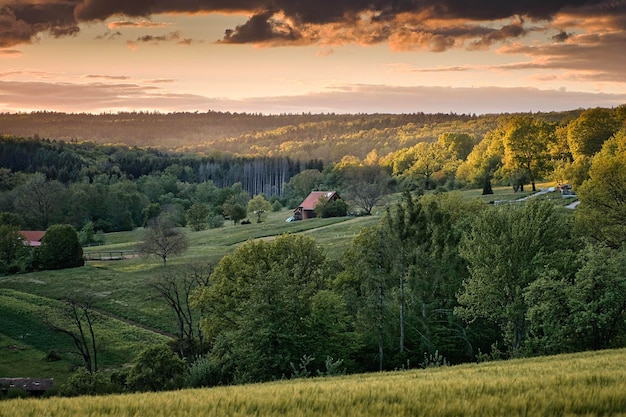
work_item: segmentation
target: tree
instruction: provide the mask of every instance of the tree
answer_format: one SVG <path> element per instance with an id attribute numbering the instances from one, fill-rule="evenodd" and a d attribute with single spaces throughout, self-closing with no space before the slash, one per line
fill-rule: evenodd
<path id="1" fill-rule="evenodd" d="M 412 148 L 414 161 L 408 171 L 409 177 L 413 176 L 423 181 L 425 191 L 432 189 L 432 175 L 442 170 L 451 159 L 451 155 L 442 144 L 438 142 L 430 144 L 425 142 L 421 142 Z"/>
<path id="2" fill-rule="evenodd" d="M 259 194 L 250 200 L 247 205 L 247 213 L 253 213 L 256 217 L 257 223 L 261 223 L 267 216 L 267 213 L 271 211 L 272 207 L 271 203 L 267 200 L 263 194 Z"/>
<path id="3" fill-rule="evenodd" d="M 341 175 L 341 184 L 347 198 L 353 202 L 355 206 L 361 209 L 365 215 L 370 215 L 373 208 L 384 200 L 392 192 L 392 181 L 390 175 L 381 167 L 377 165 L 362 165 L 358 166 L 349 166 L 344 169 Z"/>
<path id="4" fill-rule="evenodd" d="M 457 314 L 466 319 L 485 318 L 499 325 L 503 336 L 511 355 L 521 347 L 527 336 L 527 305 L 524 298 L 524 292 L 531 283 L 538 279 L 543 271 L 551 268 L 551 264 L 558 262 L 560 252 L 567 249 L 569 240 L 567 222 L 563 215 L 556 211 L 550 202 L 532 201 L 520 206 L 500 206 L 481 212 L 473 222 L 471 232 L 465 235 L 460 245 L 460 253 L 468 263 L 469 275 L 463 282 L 458 297 L 460 307 L 456 309 Z"/>
<path id="5" fill-rule="evenodd" d="M 610 109 L 594 108 L 582 112 L 578 118 L 569 123 L 568 128 L 567 139 L 571 151 L 575 159 L 585 156 L 591 157 L 597 153 L 602 147 L 603 143 L 613 135 L 620 127 L 620 122 L 615 116 L 614 111 Z"/>
<path id="6" fill-rule="evenodd" d="M 446 132 L 439 135 L 438 140 L 451 154 L 455 158 L 464 161 L 471 152 L 475 144 L 474 137 L 467 133 L 458 133 Z"/>
<path id="7" fill-rule="evenodd" d="M 287 197 L 293 200 L 297 200 L 296 204 L 303 200 L 312 191 L 318 190 L 324 179 L 324 175 L 319 171 L 315 169 L 307 169 L 291 177 L 289 181 L 285 186 L 285 193 Z"/>
<path id="8" fill-rule="evenodd" d="M 192 310 L 190 302 L 190 295 L 199 288 L 209 286 L 209 277 L 213 269 L 212 265 L 191 265 L 179 272 L 170 271 L 164 273 L 159 277 L 149 282 L 149 286 L 162 298 L 174 313 L 177 325 L 178 350 L 181 357 L 190 358 L 204 354 L 203 335 L 199 327 L 199 319 L 197 314 Z"/>
<path id="9" fill-rule="evenodd" d="M 379 227 L 364 228 L 353 240 L 349 248 L 343 253 L 342 262 L 344 269 L 338 278 L 338 284 L 342 290 L 345 298 L 351 300 L 350 307 L 353 312 L 358 331 L 363 335 L 362 339 L 367 343 L 372 339 L 376 347 L 375 355 L 378 370 L 382 371 L 385 367 L 386 361 L 386 353 L 391 349 L 390 342 L 393 326 L 389 325 L 393 319 L 393 291 L 395 284 L 392 274 L 394 256 L 391 246 L 387 244 L 388 236 L 383 228 Z"/>
<path id="10" fill-rule="evenodd" d="M 23 217 L 29 227 L 40 230 L 44 230 L 53 223 L 61 221 L 62 211 L 62 207 L 61 202 L 66 191 L 62 184 L 57 181 L 47 181 L 44 174 L 36 173 L 27 182 L 19 186 L 14 189 L 15 200 L 14 203 L 16 212 Z"/>
<path id="11" fill-rule="evenodd" d="M 41 241 L 41 245 L 39 249 L 39 256 L 40 268 L 48 270 L 52 270 L 77 267 L 84 265 L 83 253 L 76 230 L 70 225 L 53 225 L 48 228 Z"/>
<path id="12" fill-rule="evenodd" d="M 233 224 L 237 224 L 247 216 L 247 210 L 245 205 L 237 201 L 237 198 L 234 196 L 230 196 L 222 206 L 224 215 L 229 217 L 233 222 Z"/>
<path id="13" fill-rule="evenodd" d="M 577 261 L 571 262 L 578 268 L 572 275 L 559 273 L 546 274 L 529 287 L 526 296 L 529 307 L 529 321 L 533 345 L 540 353 L 553 354 L 563 352 L 610 348 L 623 335 L 626 328 L 626 278 L 623 273 L 626 268 L 626 252 L 624 248 L 617 250 L 595 245 L 589 245 L 579 252 Z"/>
<path id="14" fill-rule="evenodd" d="M 18 265 L 20 257 L 24 256 L 27 249 L 23 243 L 23 238 L 20 234 L 16 226 L 0 224 L 0 274 L 13 273 L 19 272 L 22 268 Z"/>
<path id="15" fill-rule="evenodd" d="M 313 239 L 300 235 L 283 235 L 272 241 L 250 241 L 242 245 L 231 255 L 223 256 L 210 278 L 211 284 L 193 293 L 192 305 L 205 311 L 201 326 L 204 333 L 213 346 L 210 356 L 220 363 L 236 363 L 234 379 L 240 381 L 260 381 L 278 378 L 291 373 L 291 363 L 298 363 L 304 355 L 327 354 L 336 358 L 336 352 L 313 352 L 309 343 L 316 329 L 311 328 L 312 301 L 324 285 L 322 274 L 325 256 Z"/>
<path id="16" fill-rule="evenodd" d="M 163 262 L 163 266 L 166 266 L 168 257 L 182 253 L 188 248 L 188 241 L 186 236 L 181 232 L 175 229 L 173 221 L 167 215 L 160 215 L 150 221 L 143 234 L 143 241 L 139 244 L 138 248 L 141 253 L 149 255 L 154 255 L 161 258 Z"/>
<path id="17" fill-rule="evenodd" d="M 503 169 L 513 178 L 513 183 L 522 187 L 527 180 L 532 184 L 532 191 L 536 191 L 535 181 L 546 173 L 549 167 L 549 156 L 548 147 L 550 143 L 555 142 L 555 126 L 529 116 L 518 116 L 510 120 L 506 127 L 506 133 L 504 137 L 504 144 L 505 148 Z"/>
<path id="18" fill-rule="evenodd" d="M 55 331 L 66 335 L 71 338 L 76 350 L 76 354 L 80 356 L 87 371 L 91 374 L 98 373 L 98 352 L 94 328 L 94 324 L 98 319 L 98 317 L 91 307 L 90 301 L 79 301 L 75 299 L 67 299 L 63 301 L 64 307 L 61 317 L 47 319 L 48 325 Z"/>
<path id="19" fill-rule="evenodd" d="M 129 372 L 127 379 L 127 385 L 133 391 L 158 391 L 173 390 L 183 388 L 185 380 L 186 363 L 173 352 L 165 345 L 156 345 L 147 347 L 137 355 Z"/>
<path id="20" fill-rule="evenodd" d="M 589 173 L 590 178 L 576 191 L 581 203 L 577 209 L 576 216 L 577 224 L 583 233 L 613 248 L 618 248 L 626 243 L 626 129 L 623 129 L 612 138 L 606 141 L 602 149 L 593 159 Z"/>
<path id="21" fill-rule="evenodd" d="M 208 206 L 204 204 L 199 203 L 195 203 L 187 210 L 186 215 L 188 224 L 191 226 L 192 230 L 197 231 L 205 230 L 207 227 L 207 220 L 210 213 Z"/>

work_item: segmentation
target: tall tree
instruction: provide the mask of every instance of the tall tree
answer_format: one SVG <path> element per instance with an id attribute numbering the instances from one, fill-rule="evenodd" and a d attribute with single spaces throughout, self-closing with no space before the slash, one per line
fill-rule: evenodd
<path id="1" fill-rule="evenodd" d="M 578 269 L 571 274 L 564 274 L 560 270 L 546 275 L 529 286 L 526 296 L 529 307 L 529 318 L 533 347 L 541 353 L 551 354 L 563 352 L 609 348 L 616 345 L 626 329 L 626 278 L 623 273 L 626 269 L 626 249 L 622 248 L 618 250 L 599 245 L 589 245 L 578 253 L 578 261 L 571 262 Z"/>
<path id="2" fill-rule="evenodd" d="M 546 173 L 549 167 L 549 144 L 555 141 L 555 126 L 541 120 L 528 116 L 518 116 L 510 120 L 506 128 L 506 133 L 504 137 L 505 152 L 504 157 L 504 169 L 513 177 L 519 178 L 518 183 L 523 187 L 526 177 L 531 184 L 532 191 L 536 191 L 536 180 Z"/>
<path id="3" fill-rule="evenodd" d="M 581 202 L 576 213 L 577 223 L 585 234 L 611 247 L 616 248 L 626 244 L 626 129 L 622 129 L 612 138 L 606 141 L 602 149 L 593 159 L 589 172 L 590 178 L 576 191 Z"/>
<path id="4" fill-rule="evenodd" d="M 569 123 L 568 128 L 567 139 L 571 151 L 575 159 L 585 156 L 590 157 L 596 154 L 601 148 L 604 142 L 614 134 L 620 127 L 620 123 L 614 111 L 610 109 L 598 108 L 583 111 L 578 118 Z"/>
<path id="5" fill-rule="evenodd" d="M 164 267 L 167 263 L 167 260 L 170 256 L 179 254 L 188 249 L 188 241 L 186 236 L 180 231 L 176 230 L 174 222 L 166 215 L 162 214 L 151 220 L 148 225 L 144 230 L 142 242 L 138 246 L 139 251 L 148 255 L 154 255 L 162 259 Z"/>
<path id="6" fill-rule="evenodd" d="M 394 303 L 393 296 L 396 283 L 392 273 L 394 259 L 393 250 L 388 244 L 388 235 L 383 227 L 370 227 L 362 230 L 353 240 L 349 248 L 343 253 L 342 262 L 344 269 L 340 275 L 337 284 L 348 300 L 354 315 L 358 330 L 366 344 L 372 339 L 376 347 L 377 370 L 382 371 L 386 366 L 386 354 L 391 348 L 390 344 L 393 326 L 389 325 L 394 322 Z"/>
<path id="7" fill-rule="evenodd" d="M 74 299 L 67 299 L 63 301 L 64 307 L 62 314 L 58 317 L 48 317 L 46 320 L 48 325 L 55 331 L 66 335 L 71 338 L 76 349 L 75 353 L 80 356 L 87 371 L 91 374 L 98 372 L 98 347 L 94 325 L 98 320 L 98 316 L 92 308 L 90 300 L 81 301 Z"/>
<path id="8" fill-rule="evenodd" d="M 178 350 L 179 356 L 191 359 L 204 353 L 203 334 L 199 327 L 199 314 L 191 309 L 190 296 L 197 289 L 209 286 L 209 277 L 213 269 L 213 265 L 190 265 L 181 271 L 168 271 L 147 283 L 166 303 L 173 312 L 176 318 L 177 328 Z"/>
<path id="9" fill-rule="evenodd" d="M 526 319 L 527 305 L 524 298 L 525 289 L 539 277 L 542 272 L 559 259 L 559 252 L 567 248 L 569 230 L 565 219 L 550 202 L 532 201 L 520 206 L 498 206 L 480 213 L 473 222 L 472 229 L 461 242 L 460 253 L 467 260 L 470 275 L 464 280 L 458 299 L 460 306 L 456 312 L 466 319 L 485 318 L 499 325 L 505 341 L 511 353 L 515 353 L 522 345 L 527 335 L 527 324 Z"/>
<path id="10" fill-rule="evenodd" d="M 37 173 L 32 176 L 26 183 L 17 187 L 14 191 L 15 201 L 14 200 L 15 211 L 25 219 L 28 227 L 41 230 L 44 230 L 53 223 L 61 221 L 62 213 L 62 203 L 66 189 L 62 184 L 57 181 L 48 181 L 44 175 Z"/>
<path id="11" fill-rule="evenodd" d="M 193 305 L 205 311 L 202 321 L 202 328 L 213 347 L 211 355 L 219 361 L 224 361 L 230 356 L 237 365 L 236 378 L 242 381 L 259 381 L 278 378 L 291 373 L 291 363 L 298 363 L 305 354 L 317 357 L 327 354 L 336 358 L 336 352 L 312 352 L 313 348 L 309 343 L 316 329 L 311 328 L 312 304 L 316 294 L 325 287 L 322 273 L 326 255 L 313 239 L 298 235 L 284 235 L 272 241 L 250 241 L 241 246 L 232 254 L 222 258 L 211 277 L 211 285 L 195 292 L 193 296 Z M 225 352 L 219 348 L 225 343 L 228 347 Z"/>
<path id="12" fill-rule="evenodd" d="M 385 199 L 392 191 L 392 180 L 389 174 L 381 167 L 377 165 L 351 165 L 342 169 L 341 180 L 342 189 L 345 193 L 345 197 L 353 202 L 355 206 L 361 209 L 366 215 L 370 215 L 373 208 L 378 204 L 384 203 Z"/>

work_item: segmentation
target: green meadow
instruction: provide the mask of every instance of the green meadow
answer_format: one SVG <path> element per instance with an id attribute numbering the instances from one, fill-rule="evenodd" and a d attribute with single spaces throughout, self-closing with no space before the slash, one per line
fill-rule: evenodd
<path id="1" fill-rule="evenodd" d="M 360 417 L 413 417 L 464 416 L 468 417 L 515 416 L 626 416 L 626 367 L 622 366 L 626 358 L 626 349 L 526 359 L 414 370 L 335 377 L 292 380 L 261 384 L 163 392 L 94 397 L 35 399 L 17 399 L 0 402 L 0 417 L 36 416 L 41 417 L 130 417 L 135 416 L 168 417 L 172 416 L 183 417 L 209 416 L 216 417 L 273 416 Z"/>

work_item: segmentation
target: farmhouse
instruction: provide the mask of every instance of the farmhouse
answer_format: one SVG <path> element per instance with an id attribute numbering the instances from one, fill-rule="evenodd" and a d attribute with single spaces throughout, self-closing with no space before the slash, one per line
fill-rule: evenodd
<path id="1" fill-rule="evenodd" d="M 23 238 L 23 242 L 25 246 L 30 246 L 32 247 L 41 245 L 41 240 L 46 232 L 44 231 L 19 231 L 19 233 Z"/>
<path id="2" fill-rule="evenodd" d="M 340 197 L 338 193 L 334 191 L 314 191 L 309 194 L 305 199 L 294 211 L 294 216 L 293 216 L 295 220 L 304 220 L 314 218 L 318 216 L 315 212 L 315 207 L 321 199 L 325 201 L 334 201 L 340 199 Z"/>

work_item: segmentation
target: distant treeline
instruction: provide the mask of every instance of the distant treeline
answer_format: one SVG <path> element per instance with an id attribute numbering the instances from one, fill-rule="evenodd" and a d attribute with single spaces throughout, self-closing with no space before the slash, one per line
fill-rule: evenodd
<path id="1" fill-rule="evenodd" d="M 464 131 L 477 135 L 481 135 L 496 126 L 497 115 L 484 116 L 449 114 L 431 114 L 419 113 L 398 115 L 386 114 L 364 114 L 348 115 L 326 114 L 293 114 L 269 115 L 209 111 L 205 113 L 148 113 L 138 112 L 107 114 L 72 114 L 49 112 L 40 112 L 12 114 L 0 113 L 0 134 L 22 137 L 45 138 L 77 143 L 87 141 L 103 144 L 124 144 L 129 146 L 148 147 L 171 151 L 211 153 L 215 152 L 228 153 L 238 156 L 281 156 L 303 161 L 311 159 L 319 159 L 327 162 L 340 160 L 345 154 L 363 158 L 374 148 L 381 155 L 414 145 L 421 141 L 433 141 L 444 131 Z"/>
<path id="2" fill-rule="evenodd" d="M 62 141 L 1 137 L 0 144 L 0 166 L 13 172 L 20 172 L 28 174 L 41 173 L 49 180 L 55 180 L 65 184 L 80 182 L 94 182 L 95 178 L 103 175 L 120 179 L 136 180 L 144 176 L 167 172 L 182 182 L 195 183 L 211 181 L 219 188 L 229 187 L 236 183 L 241 183 L 244 190 L 250 194 L 283 195 L 283 186 L 294 175 L 305 169 L 315 168 L 322 170 L 323 162 L 314 160 L 303 163 L 287 157 L 238 157 L 228 154 L 215 154 L 210 156 L 188 155 L 168 153 L 153 148 L 143 149 L 119 145 L 98 145 L 94 143 L 82 143 L 68 144 Z M 8 190 L 12 188 L 11 184 L 0 183 L 0 189 Z"/>

